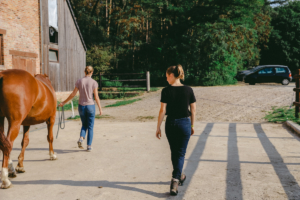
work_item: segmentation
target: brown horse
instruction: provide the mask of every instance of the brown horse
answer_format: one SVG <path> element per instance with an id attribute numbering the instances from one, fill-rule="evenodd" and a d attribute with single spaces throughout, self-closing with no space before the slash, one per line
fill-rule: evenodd
<path id="1" fill-rule="evenodd" d="M 25 172 L 23 164 L 25 150 L 29 142 L 29 132 L 30 126 L 46 122 L 48 129 L 48 134 L 47 138 L 49 143 L 49 152 L 51 160 L 55 160 L 56 156 L 53 150 L 53 126 L 55 122 L 56 110 L 56 97 L 55 92 L 47 75 L 35 75 L 34 78 L 31 74 L 23 70 L 13 69 L 11 70 L 7 70 L 0 73 L 0 148 L 3 153 L 2 174 L 1 178 L 2 182 L 1 188 L 8 188 L 12 185 L 8 178 L 9 177 L 16 177 L 16 173 L 10 158 L 10 154 L 13 147 L 13 143 L 18 135 L 21 125 L 23 125 L 23 132 L 22 149 L 18 159 L 18 164 L 16 168 L 17 172 L 21 173 Z M 6 116 L 8 123 L 8 132 L 6 138 L 4 132 L 4 120 Z"/>

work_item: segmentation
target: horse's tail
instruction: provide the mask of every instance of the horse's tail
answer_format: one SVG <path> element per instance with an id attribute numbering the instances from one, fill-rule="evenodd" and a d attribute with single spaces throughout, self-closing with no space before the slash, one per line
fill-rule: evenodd
<path id="1" fill-rule="evenodd" d="M 1 86 L 3 78 L 3 74 L 0 73 L 0 86 Z"/>
<path id="2" fill-rule="evenodd" d="M 0 86 L 2 85 L 3 77 L 4 75 L 0 73 Z M 2 88 L 0 88 L 0 89 L 1 89 Z"/>
<path id="3" fill-rule="evenodd" d="M 1 94 L 2 90 L 1 92 L 2 89 L 3 77 L 5 75 L 1 74 L 1 71 L 0 73 L 0 96 Z M 1 112 L 1 108 L 0 111 L 0 117 L 2 113 Z M 1 135 L 1 131 L 0 133 Z M 0 140 L 1 142 L 1 138 Z M 0 102 L 1 102 L 1 101 L 0 100 Z M 1 107 L 1 106 L 0 105 L 0 107 Z"/>

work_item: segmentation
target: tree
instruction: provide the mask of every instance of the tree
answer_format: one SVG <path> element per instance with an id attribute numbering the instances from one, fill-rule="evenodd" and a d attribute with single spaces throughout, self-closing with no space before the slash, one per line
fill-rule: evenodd
<path id="1" fill-rule="evenodd" d="M 262 50 L 262 55 L 261 64 L 275 64 L 286 65 L 295 73 L 296 69 L 300 69 L 299 55 L 300 57 L 300 1 L 292 1 L 288 3 L 288 4 L 274 8 L 274 14 L 272 21 L 273 31 L 271 32 L 270 41 L 268 44 L 268 49 Z"/>
<path id="2" fill-rule="evenodd" d="M 262 0 L 154 0 L 109 0 L 105 1 L 93 0 L 72 0 L 76 16 L 89 49 L 102 47 L 102 51 L 113 52 L 113 57 L 109 62 L 113 71 L 121 72 L 150 70 L 154 77 L 164 77 L 165 71 L 168 66 L 181 63 L 186 70 L 188 81 L 198 76 L 198 81 L 193 81 L 194 84 L 210 85 L 219 84 L 230 84 L 235 82 L 234 78 L 236 71 L 248 65 L 256 65 L 259 61 L 259 50 L 268 41 L 268 37 L 271 30 L 268 9 L 270 1 Z M 97 58 L 95 51 L 90 51 L 87 60 L 93 60 Z M 107 70 L 111 68 L 101 68 Z"/>

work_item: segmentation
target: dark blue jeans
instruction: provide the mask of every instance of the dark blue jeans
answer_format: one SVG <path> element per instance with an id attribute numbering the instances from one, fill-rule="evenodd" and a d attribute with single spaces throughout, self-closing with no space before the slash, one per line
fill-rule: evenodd
<path id="1" fill-rule="evenodd" d="M 83 106 L 79 105 L 78 108 L 79 114 L 82 122 L 82 126 L 80 134 L 80 138 L 81 137 L 85 138 L 86 134 L 87 129 L 88 130 L 87 143 L 87 145 L 91 145 L 92 143 L 93 137 L 93 133 L 95 114 L 95 105 L 91 105 Z"/>
<path id="2" fill-rule="evenodd" d="M 182 172 L 187 146 L 191 135 L 191 122 L 189 117 L 177 119 L 171 119 L 167 117 L 165 125 L 165 130 L 168 141 L 170 146 L 171 152 L 171 157 L 173 168 L 173 170 L 172 177 L 176 179 L 180 179 Z"/>

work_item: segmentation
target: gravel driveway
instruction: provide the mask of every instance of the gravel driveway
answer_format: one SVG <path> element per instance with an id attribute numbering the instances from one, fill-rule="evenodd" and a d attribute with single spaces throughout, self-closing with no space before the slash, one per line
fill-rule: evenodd
<path id="1" fill-rule="evenodd" d="M 263 118 L 265 116 L 266 112 L 271 110 L 272 106 L 289 106 L 291 103 L 293 97 L 294 99 L 293 93 L 294 83 L 287 86 L 283 86 L 278 84 L 259 84 L 252 86 L 247 84 L 239 83 L 238 85 L 232 86 L 199 87 L 193 87 L 194 92 L 197 100 L 197 121 L 206 122 L 266 122 Z M 141 96 L 142 100 L 129 105 L 111 108 L 104 108 L 104 114 L 112 116 L 114 120 L 129 121 L 156 121 L 160 106 L 160 101 L 161 89 L 159 91 Z M 101 100 L 105 104 L 106 101 Z"/>

